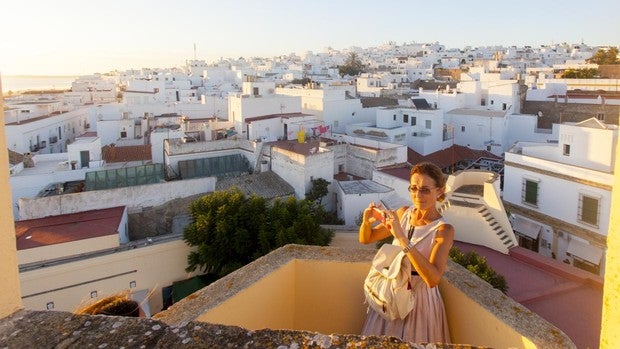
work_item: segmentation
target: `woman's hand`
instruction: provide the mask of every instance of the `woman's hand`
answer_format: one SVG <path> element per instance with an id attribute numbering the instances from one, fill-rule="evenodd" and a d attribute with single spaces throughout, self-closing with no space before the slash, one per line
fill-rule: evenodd
<path id="1" fill-rule="evenodd" d="M 363 215 L 363 219 L 364 221 L 368 221 L 369 223 L 373 223 L 377 221 L 384 223 L 385 221 L 384 211 L 382 207 L 378 206 L 373 202 L 371 202 L 368 207 L 364 210 Z"/>
<path id="2" fill-rule="evenodd" d="M 390 210 L 386 210 L 382 212 L 384 217 L 383 220 L 386 227 L 390 232 L 393 237 L 400 241 L 404 241 L 408 240 L 401 227 L 398 215 L 395 211 Z M 406 241 L 405 246 L 408 243 Z"/>

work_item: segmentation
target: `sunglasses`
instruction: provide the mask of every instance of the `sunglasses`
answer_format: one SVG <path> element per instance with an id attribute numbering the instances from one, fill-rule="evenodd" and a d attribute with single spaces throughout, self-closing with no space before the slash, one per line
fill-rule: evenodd
<path id="1" fill-rule="evenodd" d="M 408 189 L 410 193 L 417 193 L 425 195 L 427 195 L 431 193 L 431 189 L 437 187 L 425 187 L 409 186 Z"/>

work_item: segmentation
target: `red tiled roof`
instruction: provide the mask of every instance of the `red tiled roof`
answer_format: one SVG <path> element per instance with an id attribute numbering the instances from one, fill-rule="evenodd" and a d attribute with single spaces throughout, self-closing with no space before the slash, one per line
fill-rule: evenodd
<path id="1" fill-rule="evenodd" d="M 9 163 L 12 165 L 15 165 L 22 162 L 23 160 L 23 155 L 12 150 L 7 148 L 8 150 L 9 159 Z"/>
<path id="2" fill-rule="evenodd" d="M 306 139 L 305 143 L 300 143 L 296 140 L 284 140 L 265 143 L 271 145 L 276 148 L 278 148 L 293 152 L 302 155 L 309 156 L 318 152 L 320 145 L 320 140 Z"/>
<path id="3" fill-rule="evenodd" d="M 423 161 L 428 161 L 433 163 L 442 168 L 454 165 L 460 161 L 475 160 L 483 157 L 486 158 L 501 160 L 501 157 L 499 157 L 490 152 L 483 150 L 475 150 L 464 146 L 456 145 L 452 145 L 451 147 L 432 153 L 426 156 L 424 156 L 408 148 L 408 162 L 413 165 Z"/>
<path id="4" fill-rule="evenodd" d="M 86 211 L 75 213 L 28 220 L 24 220 L 15 222 L 16 239 L 17 249 L 20 250 L 63 243 L 80 240 L 118 234 L 119 225 L 122 219 L 125 206 L 119 206 L 111 208 Z"/>
<path id="5" fill-rule="evenodd" d="M 407 165 L 408 166 L 403 166 L 395 168 L 385 168 L 380 170 L 381 172 L 386 173 L 394 177 L 402 179 L 406 181 L 410 181 L 410 175 L 411 167 Z"/>
<path id="6" fill-rule="evenodd" d="M 125 146 L 121 146 L 123 147 L 107 145 L 102 148 L 102 156 L 105 161 L 109 163 L 121 162 L 140 161 L 152 161 L 152 156 L 151 149 L 150 145 Z"/>
<path id="7" fill-rule="evenodd" d="M 93 131 L 87 131 L 75 138 L 86 137 L 97 137 L 97 132 Z"/>
<path id="8" fill-rule="evenodd" d="M 508 296 L 551 323 L 565 333 L 575 343 L 577 348 L 598 348 L 600 332 L 603 291 L 603 278 L 553 259 L 541 255 L 521 247 L 513 247 L 507 255 L 497 252 L 486 247 L 455 241 L 454 245 L 458 247 L 463 253 L 474 251 L 485 258 L 489 266 L 506 279 L 508 286 Z"/>

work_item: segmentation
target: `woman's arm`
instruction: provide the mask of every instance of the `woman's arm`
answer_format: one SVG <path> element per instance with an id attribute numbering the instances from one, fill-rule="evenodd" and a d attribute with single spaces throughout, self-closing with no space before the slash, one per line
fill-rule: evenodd
<path id="1" fill-rule="evenodd" d="M 415 248 L 411 248 L 407 254 L 408 257 L 415 269 L 428 286 L 432 288 L 438 285 L 445 271 L 450 249 L 453 245 L 454 233 L 454 227 L 449 224 L 444 224 L 439 227 L 435 237 L 434 244 L 429 259 L 427 259 Z M 408 240 L 404 245 L 408 244 Z"/>
<path id="2" fill-rule="evenodd" d="M 362 221 L 359 232 L 359 239 L 360 243 L 367 244 L 373 242 L 379 241 L 388 237 L 391 236 L 391 231 L 386 226 L 384 222 L 385 220 L 385 215 L 386 211 L 375 206 L 372 202 L 367 209 L 366 207 L 363 214 Z M 406 207 L 397 210 L 396 213 L 399 218 L 399 220 L 406 208 Z M 381 222 L 373 227 L 372 225 L 377 222 Z"/>

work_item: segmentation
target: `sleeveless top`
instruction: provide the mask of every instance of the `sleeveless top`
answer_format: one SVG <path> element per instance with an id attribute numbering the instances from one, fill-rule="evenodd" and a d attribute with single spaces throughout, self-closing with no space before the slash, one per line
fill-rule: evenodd
<path id="1" fill-rule="evenodd" d="M 434 229 L 435 231 L 430 233 L 422 240 L 417 243 L 415 247 L 419 252 L 427 258 L 429 258 L 433 247 L 437 230 L 440 226 L 447 223 L 443 217 L 441 217 L 425 225 L 416 226 L 411 237 L 409 237 L 409 241 L 416 241 L 430 230 Z M 401 218 L 400 223 L 402 228 L 405 233 L 409 232 L 409 229 L 412 227 L 410 223 L 410 215 L 414 212 L 415 208 L 414 206 L 410 206 L 405 212 Z M 392 244 L 396 245 L 400 245 L 397 239 L 393 239 Z"/>

